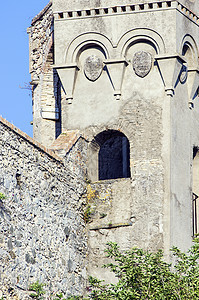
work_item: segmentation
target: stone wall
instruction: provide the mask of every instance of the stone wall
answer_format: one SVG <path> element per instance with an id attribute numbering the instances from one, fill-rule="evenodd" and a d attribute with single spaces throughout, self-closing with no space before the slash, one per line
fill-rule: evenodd
<path id="1" fill-rule="evenodd" d="M 15 299 L 29 299 L 27 290 L 30 284 L 38 280 L 46 284 L 46 289 L 53 294 L 57 291 L 63 291 L 65 295 L 81 293 L 84 285 L 86 276 L 85 259 L 87 248 L 87 241 L 84 222 L 82 216 L 81 197 L 84 192 L 84 182 L 77 173 L 75 175 L 64 165 L 63 161 L 54 154 L 43 147 L 1 118 L 0 123 L 0 190 L 7 198 L 0 200 L 0 290 L 7 299 L 14 299 L 14 294 L 19 297 Z M 47 300 L 50 294 L 46 294 Z"/>
<path id="2" fill-rule="evenodd" d="M 53 70 L 54 58 L 53 29 L 53 23 L 52 2 L 50 1 L 48 5 L 33 19 L 31 25 L 28 29 L 29 37 L 29 46 L 30 68 L 33 101 L 33 132 L 34 138 L 43 144 L 49 146 L 61 132 L 61 126 L 59 121 L 60 101 L 60 85 L 58 76 L 56 71 Z"/>
<path id="3" fill-rule="evenodd" d="M 31 26 L 28 30 L 30 41 L 29 45 L 30 47 L 30 66 L 29 64 L 30 71 L 32 78 L 30 79 L 34 80 L 38 80 L 41 73 L 42 73 L 49 50 L 51 46 L 51 38 L 53 30 L 52 4 L 51 1 L 44 9 L 44 10 L 35 17 L 32 21 Z"/>

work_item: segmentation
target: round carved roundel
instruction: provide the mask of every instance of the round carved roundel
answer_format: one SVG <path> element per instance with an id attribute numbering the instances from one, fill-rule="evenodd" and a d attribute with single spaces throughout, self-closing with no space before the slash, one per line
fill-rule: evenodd
<path id="1" fill-rule="evenodd" d="M 142 78 L 146 76 L 150 71 L 152 66 L 152 57 L 150 53 L 143 51 L 139 51 L 134 54 L 133 61 L 133 68 L 135 72 L 135 74 Z"/>
<path id="2" fill-rule="evenodd" d="M 102 72 L 103 68 L 103 62 L 101 58 L 95 55 L 91 55 L 86 58 L 84 66 L 84 71 L 85 75 L 89 80 L 93 81 L 97 80 L 100 76 Z"/>

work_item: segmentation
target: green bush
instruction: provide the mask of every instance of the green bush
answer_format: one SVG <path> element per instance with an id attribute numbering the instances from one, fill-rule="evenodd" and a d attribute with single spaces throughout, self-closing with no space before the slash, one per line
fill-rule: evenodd
<path id="1" fill-rule="evenodd" d="M 116 243 L 109 243 L 106 251 L 109 258 L 112 258 L 113 262 L 103 267 L 110 269 L 118 279 L 118 284 L 105 284 L 95 278 L 90 277 L 90 287 L 92 291 L 88 299 L 99 300 L 113 300 L 152 299 L 167 300 L 174 299 L 189 300 L 199 299 L 199 265 L 198 261 L 199 255 L 199 239 L 195 238 L 193 247 L 186 253 L 181 252 L 177 247 L 173 247 L 171 250 L 176 262 L 173 268 L 163 260 L 163 252 L 160 250 L 155 253 L 136 248 L 122 253 Z"/>
<path id="2" fill-rule="evenodd" d="M 118 279 L 117 284 L 107 284 L 95 278 L 91 277 L 89 279 L 89 290 L 91 291 L 87 298 L 83 298 L 83 296 L 72 296 L 67 298 L 67 300 L 136 300 L 193 300 L 199 299 L 199 238 L 195 238 L 193 245 L 187 253 L 182 252 L 176 247 L 171 248 L 171 253 L 174 259 L 175 263 L 173 267 L 168 263 L 164 261 L 162 250 L 155 252 L 146 251 L 142 249 L 136 248 L 123 252 L 122 253 L 116 243 L 109 243 L 106 252 L 108 257 L 111 258 L 112 262 L 104 266 L 113 272 Z M 43 289 L 44 284 L 40 284 L 38 281 L 30 287 L 37 293 L 37 299 L 42 299 Z M 62 292 L 61 294 L 57 294 L 55 300 L 64 299 Z"/>

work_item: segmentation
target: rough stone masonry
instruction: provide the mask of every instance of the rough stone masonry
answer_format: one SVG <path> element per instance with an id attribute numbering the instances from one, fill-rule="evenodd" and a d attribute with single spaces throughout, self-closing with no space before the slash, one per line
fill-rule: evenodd
<path id="1" fill-rule="evenodd" d="M 100 267 L 106 261 L 104 250 L 108 241 L 116 241 L 122 250 L 136 246 L 152 250 L 160 248 L 164 250 L 165 258 L 169 259 L 169 249 L 174 245 L 186 250 L 191 245 L 193 236 L 198 233 L 199 207 L 198 203 L 199 153 L 199 74 L 198 67 L 199 15 L 199 2 L 195 0 L 133 0 L 67 0 L 53 0 L 34 18 L 28 30 L 30 41 L 30 68 L 33 97 L 33 140 L 4 120 L 0 119 L 0 191 L 7 196 L 1 200 L 1 267 L 1 284 L 3 291 L 18 295 L 19 299 L 26 299 L 29 284 L 36 281 L 45 282 L 50 294 L 62 289 L 65 295 L 83 293 L 88 275 L 94 275 L 108 281 L 114 279 Z"/>
<path id="2" fill-rule="evenodd" d="M 0 190 L 7 198 L 0 200 L 0 289 L 8 299 L 14 299 L 14 294 L 20 299 L 29 299 L 27 290 L 30 284 L 37 281 L 45 283 L 49 294 L 46 295 L 47 299 L 58 291 L 63 291 L 65 295 L 82 293 L 85 282 L 86 274 L 85 260 L 87 249 L 87 238 L 85 234 L 85 226 L 82 214 L 81 197 L 84 192 L 84 182 L 77 173 L 73 173 L 64 165 L 64 161 L 37 143 L 1 118 L 0 123 Z"/>

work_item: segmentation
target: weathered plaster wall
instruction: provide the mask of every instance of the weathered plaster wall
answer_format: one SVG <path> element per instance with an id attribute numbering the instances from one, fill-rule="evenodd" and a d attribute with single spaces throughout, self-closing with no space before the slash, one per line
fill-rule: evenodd
<path id="1" fill-rule="evenodd" d="M 14 299 L 14 294 L 18 295 L 18 299 L 28 299 L 28 285 L 38 280 L 46 284 L 46 288 L 52 293 L 63 291 L 65 295 L 82 293 L 86 275 L 85 260 L 87 248 L 87 241 L 81 205 L 81 197 L 84 192 L 84 182 L 78 172 L 72 173 L 56 155 L 42 147 L 26 135 L 22 133 L 7 122 L 1 119 L 0 126 L 0 192 L 6 194 L 6 199 L 0 201 L 0 290 L 10 299 Z M 50 294 L 46 294 L 47 300 Z"/>
<path id="2" fill-rule="evenodd" d="M 199 29 L 198 24 L 191 22 L 180 13 L 178 12 L 176 20 L 177 40 L 176 39 L 177 50 L 180 54 L 184 54 L 187 62 L 187 66 L 188 70 L 187 77 L 184 81 L 178 79 L 176 83 L 175 94 L 170 104 L 170 113 L 171 142 L 170 146 L 171 160 L 171 177 L 170 181 L 171 197 L 170 207 L 171 227 L 176 229 L 171 231 L 171 245 L 176 244 L 176 240 L 181 249 L 186 250 L 191 244 L 192 228 L 193 224 L 192 211 L 193 173 L 192 165 L 193 163 L 193 147 L 199 145 L 198 122 L 199 107 L 197 90 L 198 86 L 198 82 L 194 84 L 195 75 L 198 75 L 193 71 L 197 69 L 198 63 L 198 51 Z M 187 52 L 183 53 L 184 46 L 189 48 Z M 183 1 L 187 4 L 192 1 Z M 195 2 L 196 7 L 199 2 Z M 185 235 L 181 235 L 183 231 Z M 197 13 L 199 8 L 197 6 Z"/>
<path id="3" fill-rule="evenodd" d="M 114 279 L 108 272 L 100 267 L 107 262 L 104 252 L 107 243 L 111 241 L 117 243 L 122 250 L 129 249 L 133 247 L 140 247 L 154 250 L 163 248 L 163 203 L 163 198 L 159 191 L 163 183 L 162 173 L 157 161 L 151 161 L 147 163 L 145 162 L 136 167 L 138 168 L 132 179 L 128 178 L 124 179 L 108 180 L 87 184 L 87 206 L 85 210 L 90 212 L 87 228 L 89 240 L 88 273 L 110 282 Z M 146 174 L 146 167 L 148 167 L 148 174 Z M 151 198 L 152 192 L 154 197 Z"/>
<path id="4" fill-rule="evenodd" d="M 111 240 L 116 241 L 124 248 L 136 246 L 152 249 L 162 248 L 169 249 L 170 245 L 166 238 L 169 234 L 170 229 L 166 228 L 166 216 L 171 212 L 167 211 L 164 215 L 164 205 L 168 201 L 165 184 L 165 167 L 169 158 L 168 150 L 162 157 L 163 143 L 168 143 L 164 138 L 162 119 L 162 113 L 165 101 L 164 86 L 155 58 L 156 55 L 171 51 L 176 47 L 175 32 L 175 10 L 158 10 L 154 12 L 141 12 L 117 15 L 112 14 L 95 18 L 55 19 L 55 54 L 56 64 L 62 64 L 67 63 L 67 58 L 70 52 L 71 43 L 79 36 L 84 40 L 84 33 L 97 32 L 100 42 L 105 41 L 104 34 L 110 41 L 110 45 L 106 44 L 108 54 L 91 44 L 88 48 L 84 47 L 77 56 L 78 69 L 74 89 L 74 97 L 70 105 L 66 103 L 63 109 L 63 128 L 68 129 L 79 129 L 85 133 L 90 142 L 101 132 L 105 130 L 117 130 L 121 132 L 128 138 L 130 145 L 130 159 L 131 179 L 111 181 L 109 184 L 114 192 L 111 201 L 114 208 L 119 207 L 111 210 L 110 222 L 121 217 L 118 223 L 129 221 L 132 215 L 136 218 L 136 222 L 131 226 L 106 229 L 102 236 L 98 231 L 91 231 L 89 238 L 91 255 L 89 272 L 97 274 L 97 266 L 104 264 L 99 257 L 103 254 L 107 242 Z M 124 68 L 121 87 L 121 100 L 116 100 L 113 87 L 110 78 L 120 78 L 121 66 L 117 65 L 115 69 L 115 77 L 104 68 L 100 77 L 95 81 L 89 81 L 84 74 L 84 64 L 87 57 L 94 54 L 101 57 L 105 64 L 106 59 L 125 59 L 128 63 Z M 152 58 L 152 66 L 148 75 L 143 78 L 136 75 L 133 69 L 133 60 L 134 54 L 139 51 L 148 51 Z M 93 181 L 98 180 L 98 152 L 91 149 L 88 159 L 88 168 L 89 178 Z M 151 34 L 158 44 L 156 46 L 146 39 L 147 34 Z M 98 194 L 106 183 L 102 182 L 97 189 Z M 124 217 L 120 215 L 120 210 L 124 210 L 124 206 L 126 210 Z M 142 27 L 148 27 L 144 30 L 138 28 L 138 23 Z M 167 25 L 168 31 L 163 30 Z M 70 32 L 70 36 L 67 36 L 66 32 Z M 128 35 L 125 40 L 124 34 Z M 73 58 L 75 62 L 75 53 Z"/>
<path id="5" fill-rule="evenodd" d="M 154 11 L 141 11 L 137 10 L 131 13 L 115 14 L 111 12 L 107 15 L 103 14 L 95 18 L 87 17 L 55 19 L 55 61 L 56 65 L 71 64 L 70 57 L 72 57 L 73 63 L 77 63 L 79 69 L 76 73 L 76 79 L 74 85 L 74 98 L 71 105 L 67 105 L 65 100 L 62 108 L 62 122 L 64 130 L 71 129 L 84 129 L 90 126 L 98 126 L 111 123 L 118 119 L 125 102 L 131 98 L 132 102 L 135 94 L 140 93 L 140 97 L 147 98 L 159 96 L 164 86 L 154 59 L 157 54 L 171 53 L 176 47 L 175 28 L 176 30 L 176 14 L 175 9 L 171 10 L 163 10 L 159 9 Z M 135 75 L 132 66 L 132 58 L 136 51 L 148 51 L 153 56 L 152 70 L 148 76 L 141 79 Z M 101 57 L 105 66 L 99 79 L 93 82 L 89 81 L 84 74 L 84 67 L 85 61 L 88 56 L 93 54 Z M 114 90 L 113 86 L 117 80 L 120 81 L 121 66 L 115 67 L 115 75 L 116 80 L 114 81 L 112 75 L 109 71 L 109 66 L 106 65 L 106 59 L 125 59 L 129 63 L 124 69 L 124 74 L 121 80 L 121 101 L 115 101 Z M 94 45 L 90 45 L 92 38 L 95 40 L 99 39 L 100 43 L 105 45 L 107 51 L 103 51 Z M 158 45 L 156 49 L 149 43 L 154 39 Z M 91 46 L 81 48 L 81 44 L 87 43 Z M 79 50 L 79 53 L 73 52 L 72 51 L 76 46 Z M 144 40 L 146 36 L 152 37 L 152 40 Z M 159 82 L 158 86 L 152 83 Z M 68 85 L 66 83 L 66 94 Z M 72 73 L 67 76 L 72 77 Z"/>
<path id="6" fill-rule="evenodd" d="M 191 208 L 192 172 L 191 168 L 193 144 L 198 144 L 197 136 L 194 132 L 194 127 L 190 127 L 191 123 L 197 124 L 194 113 L 194 109 L 190 113 L 189 106 L 192 88 L 196 84 L 194 78 L 198 64 L 198 18 L 196 9 L 198 4 L 193 1 L 182 1 L 187 7 L 182 6 L 178 1 L 152 1 L 149 6 L 147 1 L 142 2 L 147 5 L 138 4 L 137 0 L 125 6 L 126 2 L 120 3 L 114 1 L 107 3 L 106 1 L 68 2 L 54 0 L 55 32 L 55 61 L 59 68 L 66 68 L 65 79 L 70 65 L 77 63 L 76 76 L 74 82 L 72 104 L 64 104 L 62 117 L 63 129 L 79 129 L 85 133 L 90 141 L 98 134 L 105 130 L 119 130 L 129 139 L 130 147 L 131 176 L 135 184 L 135 195 L 131 198 L 142 199 L 143 208 L 138 206 L 139 213 L 153 201 L 158 206 L 152 210 L 157 213 L 151 218 L 160 220 L 158 226 L 160 230 L 159 235 L 162 239 L 162 245 L 167 255 L 171 245 L 176 245 L 184 249 L 189 248 L 191 241 Z M 142 78 L 134 72 L 133 56 L 139 51 L 147 51 L 152 57 L 152 66 L 148 75 Z M 96 55 L 102 59 L 104 66 L 101 76 L 95 81 L 89 80 L 85 74 L 85 60 L 90 55 Z M 175 57 L 176 53 L 183 55 L 183 46 L 185 41 L 193 46 L 193 54 L 197 59 L 191 64 L 187 59 L 188 67 L 188 79 L 184 82 L 180 82 L 180 75 L 183 59 Z M 97 151 L 90 150 L 88 172 L 92 181 L 97 180 Z M 142 246 L 148 247 L 148 242 L 156 233 L 152 223 L 148 222 L 149 215 L 145 213 L 142 220 L 146 231 L 147 225 L 149 233 L 147 242 L 144 235 L 139 240 Z M 146 177 L 150 187 L 147 192 L 143 187 Z M 122 96 L 116 101 L 117 87 Z M 122 64 L 116 64 L 117 60 L 126 62 L 124 69 Z M 116 67 L 111 69 L 110 61 Z M 188 10 L 192 8 L 196 14 Z M 110 7 L 117 4 L 117 8 Z M 88 5 L 86 10 L 83 4 Z M 197 95 L 194 101 L 199 100 Z M 65 80 L 67 98 L 67 85 Z M 66 36 L 69 31 L 71 36 Z M 195 69 L 195 73 L 190 73 Z M 153 184 L 158 181 L 158 185 Z"/>

